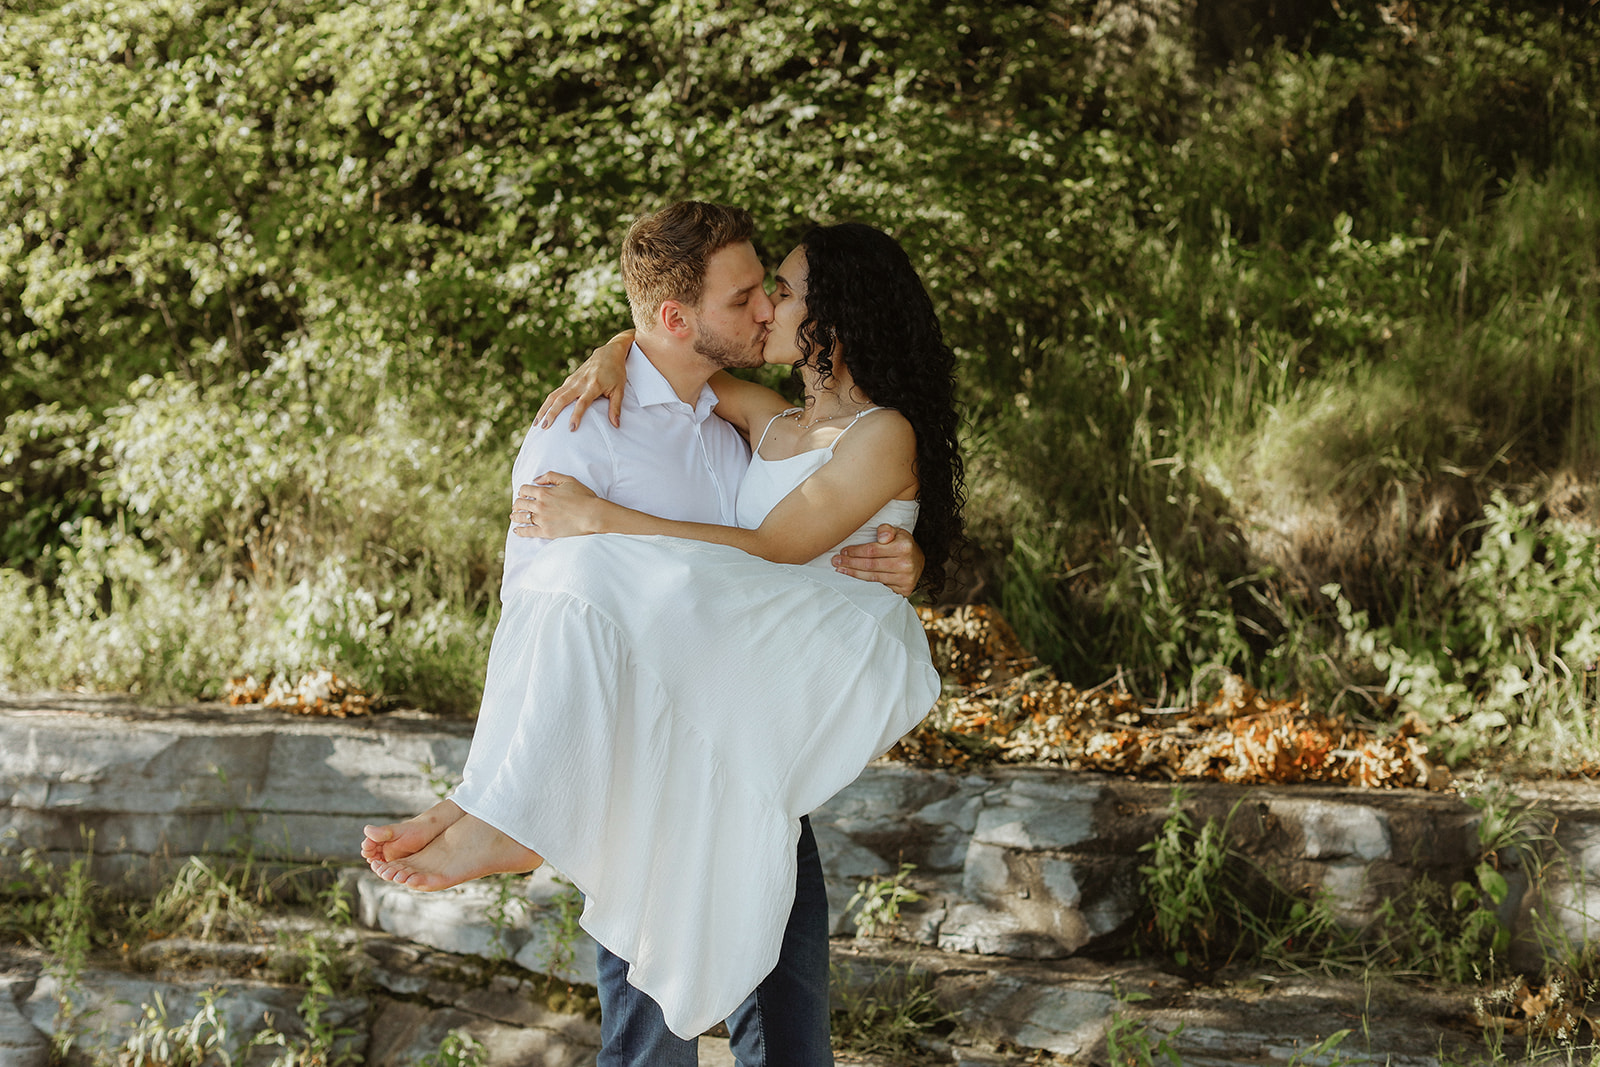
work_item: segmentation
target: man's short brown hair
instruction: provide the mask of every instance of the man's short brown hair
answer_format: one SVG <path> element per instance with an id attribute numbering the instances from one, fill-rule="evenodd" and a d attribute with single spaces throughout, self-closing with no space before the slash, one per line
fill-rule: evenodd
<path id="1" fill-rule="evenodd" d="M 697 309 L 701 301 L 708 258 L 728 245 L 751 240 L 754 220 L 746 209 L 696 201 L 680 201 L 635 221 L 625 238 L 621 256 L 622 273 L 635 325 L 643 330 L 649 328 L 662 304 L 671 299 Z"/>

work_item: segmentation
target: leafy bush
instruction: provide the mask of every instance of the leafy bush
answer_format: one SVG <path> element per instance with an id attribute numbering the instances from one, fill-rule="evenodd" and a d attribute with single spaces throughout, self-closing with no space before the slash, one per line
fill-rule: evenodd
<path id="1" fill-rule="evenodd" d="M 1211 973 L 1230 963 L 1265 963 L 1285 970 L 1345 974 L 1383 972 L 1431 977 L 1461 984 L 1492 981 L 1503 972 L 1511 931 L 1502 912 L 1512 889 L 1501 867 L 1516 866 L 1537 884 L 1548 868 L 1538 853 L 1553 850 L 1541 823 L 1547 820 L 1502 788 L 1470 795 L 1466 801 L 1480 812 L 1475 828 L 1480 853 L 1472 869 L 1446 888 L 1425 874 L 1395 896 L 1385 899 L 1361 927 L 1353 925 L 1324 890 L 1291 893 L 1276 876 L 1232 849 L 1228 819 L 1209 818 L 1199 829 L 1184 808 L 1183 792 L 1176 789 L 1160 834 L 1140 850 L 1151 856 L 1139 869 L 1144 899 L 1142 940 L 1181 967 Z M 1571 946 L 1546 945 L 1545 967 L 1556 971 L 1571 962 L 1560 954 Z"/>
<path id="2" fill-rule="evenodd" d="M 1535 504 L 1516 505 L 1498 495 L 1488 507 L 1478 546 L 1447 583 L 1434 586 L 1390 624 L 1375 626 L 1330 587 L 1352 656 L 1384 675 L 1384 689 L 1403 709 L 1435 727 L 1448 752 L 1458 755 L 1490 742 L 1509 751 L 1524 751 L 1546 765 L 1600 758 L 1600 740 L 1592 714 L 1600 657 L 1600 535 L 1553 519 L 1538 520 Z"/>
<path id="3" fill-rule="evenodd" d="M 212 0 L 186 5 L 29 0 L 0 29 L 0 554 L 0 680 L 215 695 L 227 677 L 328 667 L 382 692 L 442 707 L 472 707 L 492 626 L 508 462 L 538 398 L 589 345 L 626 319 L 614 250 L 634 214 L 681 195 L 740 202 L 756 212 L 769 261 L 815 220 L 867 219 L 897 234 L 922 268 L 961 362 L 972 472 L 973 594 L 999 601 L 1030 645 L 1080 681 L 1112 676 L 1155 696 L 1223 666 L 1265 684 L 1336 689 L 1327 661 L 1339 631 L 1318 589 L 1332 580 L 1381 626 L 1447 576 L 1446 547 L 1501 484 L 1538 488 L 1548 471 L 1590 480 L 1600 459 L 1600 375 L 1590 357 L 1600 322 L 1600 143 L 1595 130 L 1597 18 L 1585 11 L 1344 4 L 1276 41 L 1225 46 L 1192 8 L 811 0 L 778 11 L 755 3 L 445 3 Z"/>

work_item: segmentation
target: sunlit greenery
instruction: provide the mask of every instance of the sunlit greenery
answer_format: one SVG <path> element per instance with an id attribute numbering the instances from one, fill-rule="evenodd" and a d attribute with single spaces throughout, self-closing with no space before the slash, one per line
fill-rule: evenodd
<path id="1" fill-rule="evenodd" d="M 472 708 L 493 624 L 509 460 L 543 390 L 626 318 L 614 253 L 633 215 L 686 194 L 750 206 L 770 263 L 812 222 L 862 218 L 898 234 L 922 268 L 962 362 L 976 552 L 967 573 L 970 595 L 1000 603 L 1031 645 L 1085 685 L 1115 675 L 1148 696 L 1182 692 L 1220 667 L 1386 716 L 1385 669 L 1345 637 L 1351 620 L 1414 654 L 1456 655 L 1436 620 L 1464 579 L 1494 492 L 1548 544 L 1600 513 L 1593 487 L 1600 458 L 1600 20 L 1593 6 L 1339 3 L 1320 17 L 1259 19 L 1247 5 L 1046 3 L 687 0 L 675 2 L 211 0 L 20 1 L 0 14 L 0 682 L 215 695 L 228 677 L 332 667 L 383 693 L 440 708 Z M 1593 665 L 1564 662 L 1563 717 L 1593 715 Z M 1555 650 L 1600 625 L 1592 606 L 1538 637 Z M 1423 713 L 1465 723 L 1472 708 L 1436 701 Z M 1456 679 L 1470 705 L 1489 684 L 1469 670 Z M 1342 628 L 1328 584 L 1350 605 Z M 1579 528 L 1579 567 L 1596 550 Z"/>

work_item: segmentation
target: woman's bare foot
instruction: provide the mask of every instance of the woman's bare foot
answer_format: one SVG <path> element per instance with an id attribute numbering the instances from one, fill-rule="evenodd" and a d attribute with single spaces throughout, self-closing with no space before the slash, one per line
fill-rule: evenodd
<path id="1" fill-rule="evenodd" d="M 362 857 L 374 868 L 380 863 L 396 861 L 411 855 L 428 845 L 446 829 L 464 816 L 462 809 L 452 801 L 443 800 L 417 816 L 399 823 L 364 827 L 364 838 L 361 848 Z"/>
<path id="2" fill-rule="evenodd" d="M 371 863 L 372 869 L 381 877 L 416 890 L 435 891 L 451 887 L 476 878 L 498 873 L 525 873 L 542 865 L 542 857 L 476 817 L 464 813 L 430 843 L 415 854 L 391 861 Z"/>

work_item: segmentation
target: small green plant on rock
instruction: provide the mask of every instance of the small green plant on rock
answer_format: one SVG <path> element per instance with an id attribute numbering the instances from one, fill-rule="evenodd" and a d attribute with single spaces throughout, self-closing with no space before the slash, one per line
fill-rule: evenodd
<path id="1" fill-rule="evenodd" d="M 575 958 L 577 940 L 581 932 L 580 920 L 583 908 L 583 898 L 581 892 L 571 883 L 557 876 L 555 880 L 562 888 L 547 906 L 555 912 L 555 925 L 545 963 L 550 972 L 563 970 L 572 964 Z"/>
<path id="2" fill-rule="evenodd" d="M 310 986 L 325 985 L 329 993 L 350 991 L 358 988 L 362 980 L 360 962 L 364 957 L 351 946 L 340 944 L 336 938 L 315 932 L 297 934 L 284 931 L 279 933 L 276 943 L 269 954 L 268 967 L 275 978 L 281 981 Z"/>
<path id="3" fill-rule="evenodd" d="M 349 1067 L 363 1059 L 348 1040 L 357 1033 L 353 1028 L 342 1026 L 328 1016 L 329 1004 L 336 991 L 335 982 L 345 973 L 322 939 L 312 936 L 307 938 L 301 951 L 305 968 L 302 978 L 306 988 L 296 1010 L 306 1035 L 296 1046 L 287 1036 L 270 1025 L 253 1039 L 252 1046 L 278 1045 L 282 1050 L 272 1061 L 271 1067 Z"/>
<path id="4" fill-rule="evenodd" d="M 1479 854 L 1468 878 L 1455 881 L 1447 888 L 1425 876 L 1417 880 L 1402 897 L 1384 901 L 1378 909 L 1371 959 L 1379 966 L 1423 974 L 1458 983 L 1496 980 L 1512 933 L 1500 914 L 1512 890 L 1503 868 L 1517 867 L 1535 882 L 1543 875 L 1538 845 L 1547 836 L 1538 828 L 1542 817 L 1504 788 L 1482 788 L 1463 797 L 1466 803 L 1480 812 L 1475 829 Z"/>
<path id="5" fill-rule="evenodd" d="M 148 908 L 137 917 L 137 925 L 144 936 L 167 936 L 184 933 L 209 941 L 250 935 L 259 925 L 261 909 L 246 889 L 252 881 L 253 865 L 248 859 L 243 866 L 220 872 L 198 856 L 191 856 L 169 885 L 154 898 Z"/>
<path id="6" fill-rule="evenodd" d="M 0 911 L 0 931 L 35 943 L 54 958 L 58 974 L 76 975 L 93 944 L 105 910 L 106 896 L 90 874 L 95 836 L 92 830 L 81 831 L 86 853 L 73 859 L 64 871 L 54 867 L 36 848 L 13 849 L 16 833 L 7 833 L 7 844 L 0 844 L 0 858 L 15 856 L 21 876 L 4 885 Z"/>
<path id="7" fill-rule="evenodd" d="M 597 988 L 584 984 L 562 982 L 552 976 L 547 976 L 544 988 L 544 1004 L 547 1009 L 555 1013 L 576 1015 L 592 1020 L 598 1020 L 600 1015 L 600 1004 Z"/>
<path id="8" fill-rule="evenodd" d="M 1288 1061 L 1287 1067 L 1342 1067 L 1346 1064 L 1367 1062 L 1366 1057 L 1350 1059 L 1336 1050 L 1353 1031 L 1349 1029 L 1341 1029 L 1301 1050 L 1296 1051 Z"/>
<path id="9" fill-rule="evenodd" d="M 1147 1024 L 1124 1011 L 1128 1004 L 1149 1000 L 1149 995 L 1138 991 L 1123 993 L 1112 984 L 1116 1006 L 1110 1017 L 1106 1032 L 1106 1051 L 1109 1062 L 1115 1067 L 1152 1067 L 1161 1062 L 1177 1067 L 1181 1067 L 1181 1060 L 1177 1051 L 1169 1044 L 1168 1039 L 1176 1037 L 1184 1028 L 1181 1024 L 1168 1034 L 1153 1034 Z"/>
<path id="10" fill-rule="evenodd" d="M 490 954 L 491 960 L 505 960 L 509 955 L 507 935 L 526 912 L 529 906 L 528 901 L 521 891 L 526 882 L 526 875 L 500 874 L 486 879 L 490 887 L 490 900 L 485 910 L 485 919 L 493 932 Z"/>
<path id="11" fill-rule="evenodd" d="M 419 762 L 419 769 L 425 781 L 435 796 L 442 800 L 460 783 L 460 775 L 452 773 L 429 760 Z"/>
<path id="12" fill-rule="evenodd" d="M 317 895 L 317 904 L 324 918 L 336 929 L 343 929 L 352 926 L 354 921 L 352 896 L 339 881 L 331 883 Z"/>
<path id="13" fill-rule="evenodd" d="M 418 1067 L 484 1067 L 487 1061 L 487 1049 L 485 1045 L 471 1036 L 465 1029 L 456 1028 L 447 1033 L 436 1050 L 422 1057 L 418 1062 Z"/>
<path id="14" fill-rule="evenodd" d="M 831 967 L 833 997 L 832 1030 L 835 1047 L 840 1050 L 867 1055 L 902 1056 L 920 1051 L 922 1043 L 935 1035 L 947 1032 L 955 1025 L 952 1016 L 941 1008 L 925 973 L 892 968 L 876 975 L 864 985 L 853 985 L 839 967 Z"/>
<path id="15" fill-rule="evenodd" d="M 1239 807 L 1236 803 L 1225 820 L 1209 819 L 1198 829 L 1183 807 L 1185 793 L 1175 788 L 1166 818 L 1157 837 L 1141 849 L 1152 857 L 1140 870 L 1149 914 L 1145 929 L 1154 947 L 1168 955 L 1179 967 L 1208 970 L 1243 959 L 1256 959 L 1287 970 L 1332 972 L 1358 970 L 1366 956 L 1359 933 L 1341 925 L 1324 895 L 1317 893 L 1308 898 L 1288 891 L 1267 871 L 1228 847 L 1228 828 Z"/>
<path id="16" fill-rule="evenodd" d="M 1174 788 L 1167 817 L 1157 838 L 1139 849 L 1150 854 L 1150 862 L 1140 867 L 1147 899 L 1153 909 L 1153 925 L 1160 945 L 1180 967 L 1206 962 L 1217 947 L 1230 942 L 1236 950 L 1237 940 L 1221 936 L 1225 919 L 1236 910 L 1236 895 L 1228 876 L 1227 822 L 1208 821 L 1197 831 L 1190 816 L 1183 810 L 1184 790 Z"/>
<path id="17" fill-rule="evenodd" d="M 154 993 L 154 1004 L 141 1004 L 142 1016 L 116 1054 L 118 1067 L 200 1067 L 209 1060 L 223 1067 L 233 1067 L 236 1051 L 230 1046 L 227 1023 L 216 1006 L 220 995 L 216 989 L 202 993 L 195 1015 L 188 1019 L 169 1026 L 167 1009 L 159 992 Z"/>
<path id="18" fill-rule="evenodd" d="M 915 868 L 914 864 L 902 863 L 898 871 L 891 877 L 876 876 L 859 884 L 856 892 L 846 904 L 846 913 L 859 907 L 855 914 L 858 936 L 873 937 L 890 935 L 899 924 L 901 904 L 921 901 L 923 896 L 905 883 Z"/>
<path id="19" fill-rule="evenodd" d="M 97 942 L 109 940 L 107 897 L 90 873 L 94 842 L 94 831 L 81 830 L 86 854 L 73 858 L 65 871 L 57 869 L 33 847 L 12 853 L 15 834 L 8 834 L 0 854 L 7 857 L 15 854 L 21 875 L 4 886 L 4 897 L 0 901 L 0 933 L 21 938 L 43 949 L 51 958 L 47 970 L 57 981 L 57 1014 L 51 1040 L 51 1062 L 64 1063 L 76 1042 L 83 1021 L 73 995 L 80 985 L 80 977 L 89 952 Z"/>
<path id="20" fill-rule="evenodd" d="M 1468 794 L 1465 801 L 1480 812 L 1475 829 L 1478 853 L 1468 876 L 1445 886 L 1423 874 L 1397 895 L 1383 901 L 1363 929 L 1341 920 L 1325 894 L 1302 895 L 1288 892 L 1271 874 L 1228 848 L 1228 820 L 1210 819 L 1199 828 L 1183 809 L 1183 792 L 1177 789 L 1159 835 L 1143 849 L 1152 859 L 1140 868 L 1149 912 L 1145 928 L 1153 945 L 1181 967 L 1211 969 L 1222 963 L 1250 958 L 1293 972 L 1410 974 L 1461 984 L 1496 980 L 1510 941 L 1510 931 L 1502 915 L 1514 890 L 1506 872 L 1515 868 L 1536 884 L 1543 874 L 1541 816 L 1504 789 L 1491 788 Z M 1549 952 L 1550 963 L 1571 967 L 1580 954 Z M 1558 938 L 1551 934 L 1546 940 L 1559 949 Z"/>

